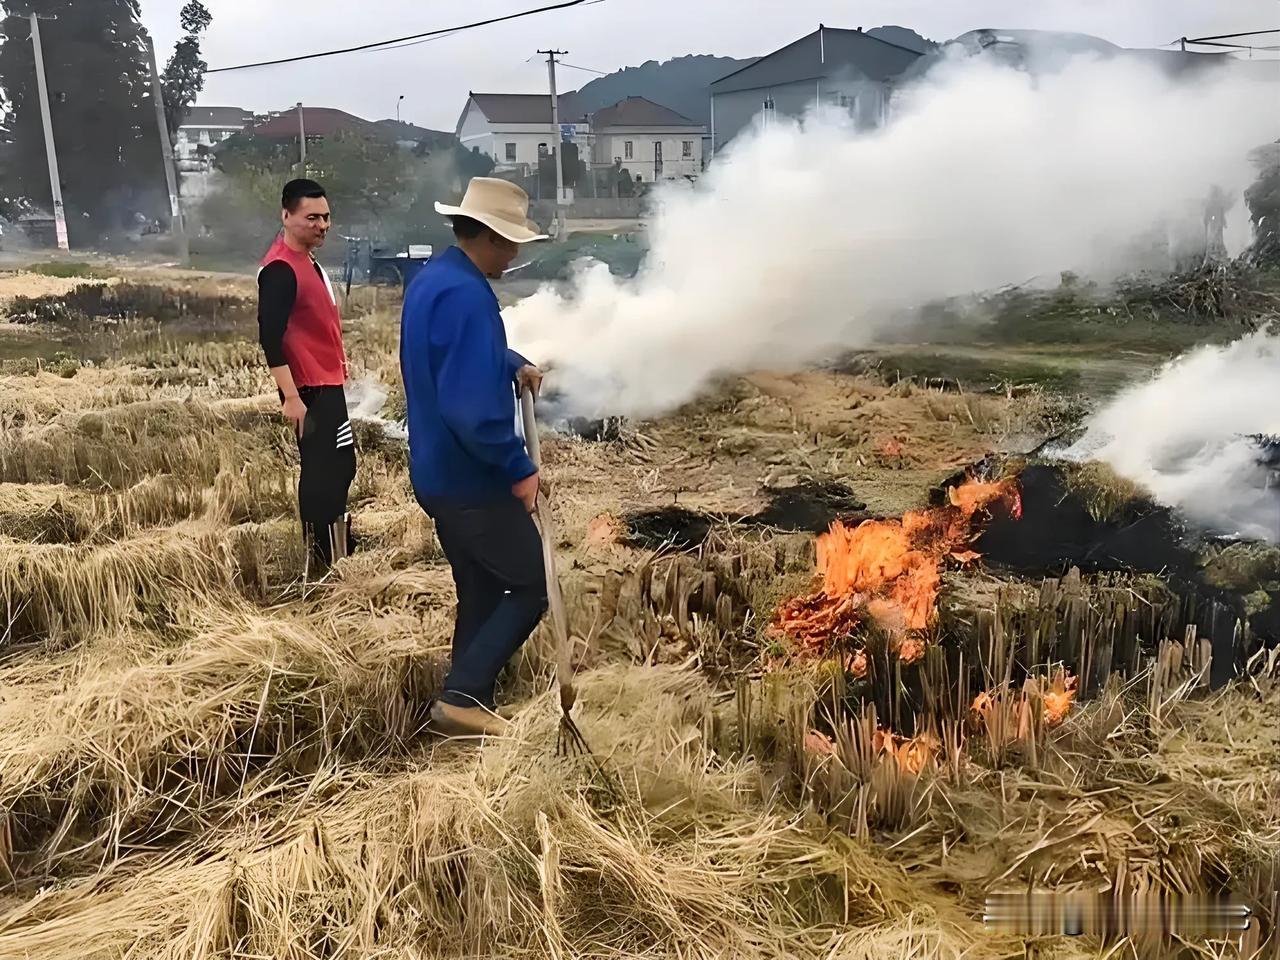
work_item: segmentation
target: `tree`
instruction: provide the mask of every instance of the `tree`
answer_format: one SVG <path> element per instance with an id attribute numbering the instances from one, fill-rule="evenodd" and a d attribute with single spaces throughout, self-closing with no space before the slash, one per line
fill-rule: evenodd
<path id="1" fill-rule="evenodd" d="M 23 0 L 7 0 L 4 11 L 12 16 L 0 22 L 4 42 L 0 49 L 0 85 L 10 102 L 11 112 L 6 123 L 13 147 L 0 177 L 0 195 L 26 198 L 38 206 L 52 209 L 32 45 L 29 41 L 29 24 L 19 16 L 31 12 L 58 18 L 40 23 L 62 184 L 72 238 L 95 239 L 120 232 L 139 214 L 162 217 L 168 205 L 153 107 L 145 43 L 137 0 Z"/>
<path id="2" fill-rule="evenodd" d="M 349 134 L 314 141 L 308 148 L 307 174 L 326 185 L 340 233 L 368 237 L 377 243 L 395 248 L 411 243 L 430 243 L 440 248 L 453 240 L 449 225 L 433 210 L 436 201 L 457 202 L 470 178 L 490 174 L 494 161 L 477 151 L 466 150 L 455 138 L 429 152 L 400 150 L 385 140 Z M 298 172 L 295 142 L 271 140 L 244 132 L 219 145 L 215 154 L 221 187 L 200 207 L 198 218 L 209 245 L 230 252 L 265 250 L 278 226 L 279 187 Z"/>
<path id="3" fill-rule="evenodd" d="M 185 35 L 178 42 L 162 76 L 162 90 L 169 136 L 172 142 L 190 107 L 204 87 L 207 64 L 202 57 L 200 36 L 210 27 L 213 17 L 200 0 L 191 0 L 181 9 L 180 22 Z"/>

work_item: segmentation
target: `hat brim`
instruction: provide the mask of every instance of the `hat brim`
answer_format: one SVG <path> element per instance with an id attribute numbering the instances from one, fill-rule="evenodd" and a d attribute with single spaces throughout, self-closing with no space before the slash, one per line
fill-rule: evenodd
<path id="1" fill-rule="evenodd" d="M 548 239 L 548 235 L 540 232 L 537 224 L 529 220 L 522 226 L 497 218 L 485 213 L 467 209 L 459 206 L 451 206 L 436 202 L 434 206 L 437 213 L 447 217 L 462 216 L 470 218 L 482 223 L 504 238 L 519 244 Z"/>

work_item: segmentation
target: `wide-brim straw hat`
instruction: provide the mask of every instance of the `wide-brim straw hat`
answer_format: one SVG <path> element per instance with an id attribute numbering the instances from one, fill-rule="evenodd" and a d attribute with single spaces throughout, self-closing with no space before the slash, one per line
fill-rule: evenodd
<path id="1" fill-rule="evenodd" d="M 538 225 L 528 218 L 529 197 L 525 191 L 515 184 L 502 179 L 478 177 L 471 180 L 461 204 L 456 207 L 436 202 L 435 210 L 446 217 L 464 216 L 480 222 L 508 240 L 519 243 L 548 239 L 547 235 L 540 232 Z"/>

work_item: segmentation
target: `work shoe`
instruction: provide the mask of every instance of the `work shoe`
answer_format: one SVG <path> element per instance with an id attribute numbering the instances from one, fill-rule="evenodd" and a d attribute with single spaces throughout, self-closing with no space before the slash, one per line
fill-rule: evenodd
<path id="1" fill-rule="evenodd" d="M 506 721 L 497 715 L 481 707 L 463 708 L 437 700 L 431 705 L 429 728 L 446 737 L 502 736 L 506 731 L 508 726 Z"/>
<path id="2" fill-rule="evenodd" d="M 495 713 L 502 719 L 509 722 L 515 720 L 517 716 L 521 713 L 527 704 L 523 703 L 514 703 L 495 707 Z"/>

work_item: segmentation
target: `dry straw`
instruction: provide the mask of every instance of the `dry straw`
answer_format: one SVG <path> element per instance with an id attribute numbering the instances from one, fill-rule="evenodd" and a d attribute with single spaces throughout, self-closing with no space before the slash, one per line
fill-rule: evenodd
<path id="1" fill-rule="evenodd" d="M 753 801 L 746 768 L 716 764 L 697 734 L 710 690 L 695 676 L 680 670 L 616 668 L 583 678 L 582 704 L 591 739 L 612 752 L 631 797 L 622 807 L 598 810 L 583 772 L 548 761 L 545 747 L 558 722 L 558 706 L 547 696 L 523 714 L 511 739 L 489 743 L 476 757 L 468 747 L 441 748 L 424 771 L 392 774 L 323 771 L 293 791 L 300 801 L 278 802 L 270 819 L 253 818 L 223 832 L 209 852 L 132 871 L 127 866 L 47 892 L 0 922 L 0 953 L 36 960 L 127 955 L 138 958 L 457 956 L 601 958 L 652 957 L 724 958 L 917 956 L 935 958 L 1001 956 L 1009 944 L 984 937 L 974 923 L 935 899 L 912 896 L 903 876 L 868 849 L 813 833 L 788 813 Z"/>
<path id="2" fill-rule="evenodd" d="M 30 870 L 40 862 L 69 855 L 114 858 L 130 847 L 156 843 L 174 831 L 207 826 L 221 800 L 237 797 L 260 777 L 315 768 L 342 756 L 359 758 L 415 734 L 424 702 L 435 685 L 442 651 L 443 620 L 424 632 L 418 619 L 386 614 L 362 629 L 358 610 L 342 604 L 319 622 L 283 617 L 266 617 L 249 606 L 224 602 L 217 611 L 193 607 L 182 616 L 189 639 L 177 646 L 138 632 L 113 648 L 96 645 L 64 661 L 56 671 L 45 668 L 17 674 L 0 708 L 0 809 L 18 847 L 0 860 L 0 874 Z"/>

